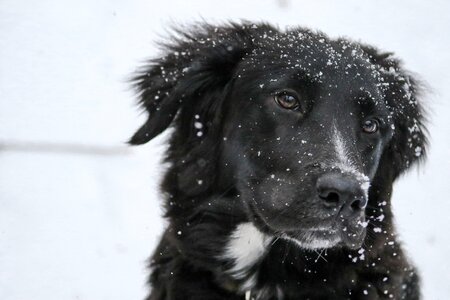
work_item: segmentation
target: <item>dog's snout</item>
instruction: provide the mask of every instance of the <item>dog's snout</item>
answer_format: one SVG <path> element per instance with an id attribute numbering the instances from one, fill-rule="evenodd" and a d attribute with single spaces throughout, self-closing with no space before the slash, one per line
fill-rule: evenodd
<path id="1" fill-rule="evenodd" d="M 318 178 L 316 186 L 319 198 L 323 200 L 324 205 L 329 208 L 334 208 L 349 213 L 358 212 L 365 208 L 367 204 L 367 198 L 360 184 L 356 179 L 337 173 L 331 173 L 329 174 L 325 174 Z"/>

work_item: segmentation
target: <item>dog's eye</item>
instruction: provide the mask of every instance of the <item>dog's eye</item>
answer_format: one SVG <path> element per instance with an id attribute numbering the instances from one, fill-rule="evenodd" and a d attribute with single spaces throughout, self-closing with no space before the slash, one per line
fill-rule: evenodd
<path id="1" fill-rule="evenodd" d="M 277 104 L 286 109 L 288 109 L 293 110 L 298 108 L 299 106 L 299 101 L 298 96 L 291 92 L 287 91 L 283 91 L 274 95 L 274 98 L 277 103 Z"/>
<path id="2" fill-rule="evenodd" d="M 364 122 L 362 128 L 365 133 L 371 134 L 377 132 L 379 129 L 379 121 L 376 119 L 370 119 L 365 121 Z"/>

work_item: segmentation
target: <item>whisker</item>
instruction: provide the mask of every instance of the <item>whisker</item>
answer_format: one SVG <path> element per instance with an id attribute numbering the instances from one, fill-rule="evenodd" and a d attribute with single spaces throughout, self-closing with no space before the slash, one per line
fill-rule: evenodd
<path id="1" fill-rule="evenodd" d="M 274 240 L 271 244 L 272 247 L 281 237 L 282 236 L 277 236 L 275 240 L 274 238 Z"/>
<path id="2" fill-rule="evenodd" d="M 320 258 L 321 258 L 326 262 L 328 263 L 327 259 L 323 256 L 322 257 L 322 253 L 326 250 L 324 249 L 323 249 L 319 252 L 316 250 L 314 250 L 318 255 L 317 259 L 316 257 L 315 263 L 317 263 Z"/>

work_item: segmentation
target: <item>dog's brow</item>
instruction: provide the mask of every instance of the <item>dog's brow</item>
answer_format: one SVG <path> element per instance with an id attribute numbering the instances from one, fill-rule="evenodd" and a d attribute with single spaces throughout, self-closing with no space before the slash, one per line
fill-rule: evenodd
<path id="1" fill-rule="evenodd" d="M 359 91 L 357 95 L 354 98 L 361 103 L 374 103 L 375 101 L 373 93 L 365 89 L 364 89 L 360 91 Z"/>
<path id="2" fill-rule="evenodd" d="M 369 111 L 373 111 L 376 109 L 377 103 L 377 102 L 373 96 L 368 92 L 364 91 L 356 97 L 355 98 L 356 103 L 357 103 L 360 108 L 360 110 L 368 112 Z"/>

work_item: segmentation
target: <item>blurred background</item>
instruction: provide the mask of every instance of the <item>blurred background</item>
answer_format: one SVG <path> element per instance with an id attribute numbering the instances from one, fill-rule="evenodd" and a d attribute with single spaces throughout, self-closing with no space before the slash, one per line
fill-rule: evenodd
<path id="1" fill-rule="evenodd" d="M 431 109 L 429 114 L 431 139 L 428 161 L 422 168 L 411 171 L 396 184 L 393 199 L 399 233 L 411 258 L 417 265 L 422 275 L 424 300 L 449 300 L 450 238 L 450 200 L 445 189 L 450 186 L 450 76 L 450 36 L 450 2 L 443 0 L 424 1 L 416 0 L 341 1 L 247 0 L 210 1 L 78 0 L 52 1 L 0 0 L 0 300 L 84 299 L 95 300 L 143 299 L 146 293 L 146 260 L 153 250 L 164 227 L 158 185 L 165 168 L 160 164 L 166 135 L 161 136 L 144 146 L 131 148 L 124 143 L 146 118 L 136 106 L 135 98 L 126 79 L 146 58 L 158 56 L 159 51 L 154 42 L 165 36 L 168 25 L 175 23 L 186 24 L 204 19 L 213 22 L 244 19 L 275 23 L 282 27 L 300 25 L 322 30 L 333 37 L 344 36 L 370 43 L 395 53 L 402 58 L 408 69 L 420 75 L 430 88 L 424 100 Z"/>

